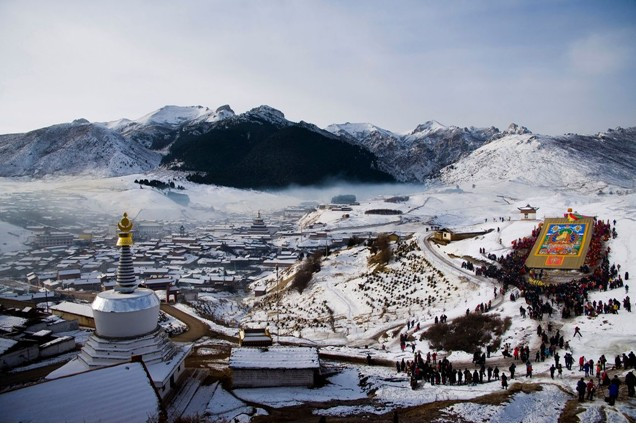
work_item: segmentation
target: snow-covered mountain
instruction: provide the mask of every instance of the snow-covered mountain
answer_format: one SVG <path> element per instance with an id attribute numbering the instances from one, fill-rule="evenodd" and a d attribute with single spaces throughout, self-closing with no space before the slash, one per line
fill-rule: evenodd
<path id="1" fill-rule="evenodd" d="M 478 184 L 483 181 L 518 181 L 542 186 L 563 187 L 597 190 L 610 186 L 633 188 L 636 177 L 636 127 L 625 129 L 620 128 L 591 136 L 584 136 L 573 134 L 556 137 L 531 134 L 517 128 L 502 137 L 484 145 L 467 156 L 443 169 L 440 177 L 443 182 L 451 184 L 470 182 Z"/>
<path id="2" fill-rule="evenodd" d="M 98 123 L 79 120 L 21 134 L 0 135 L 0 176 L 43 176 L 51 174 L 90 174 L 108 176 L 145 172 L 164 166 L 200 173 L 201 178 L 218 173 L 221 185 L 233 166 L 235 175 L 260 175 L 260 184 L 275 174 L 275 185 L 283 185 L 299 176 L 290 166 L 291 161 L 307 170 L 310 165 L 316 176 L 332 175 L 337 178 L 353 178 L 363 182 L 376 171 L 402 182 L 422 182 L 438 178 L 447 183 L 490 180 L 516 180 L 542 184 L 575 187 L 599 181 L 599 185 L 633 186 L 635 128 L 611 130 L 595 136 L 568 135 L 556 137 L 533 134 L 525 127 L 513 123 L 506 129 L 447 126 L 435 121 L 427 121 L 408 133 L 400 134 L 366 123 L 335 124 L 322 129 L 310 123 L 288 121 L 280 110 L 264 105 L 238 115 L 227 105 L 212 109 L 201 106 L 175 106 L 169 105 L 134 120 L 128 119 Z M 303 184 L 317 184 L 306 171 L 307 177 Z M 347 150 L 343 143 L 358 150 Z"/>
<path id="3" fill-rule="evenodd" d="M 201 106 L 193 106 L 185 107 L 168 105 L 135 120 L 123 119 L 104 123 L 105 126 L 121 134 L 125 139 L 139 143 L 152 150 L 161 150 L 170 145 L 178 136 L 180 130 L 186 127 L 191 128 L 205 124 L 215 123 L 234 116 L 234 112 L 227 104 L 214 110 Z"/>
<path id="4" fill-rule="evenodd" d="M 124 119 L 108 122 L 92 123 L 84 119 L 79 119 L 69 123 L 55 125 L 21 134 L 0 135 L 0 176 L 25 176 L 40 177 L 48 175 L 69 175 L 90 174 L 98 176 L 116 176 L 147 172 L 158 168 L 164 155 L 168 153 L 170 146 L 183 134 L 197 134 L 206 132 L 222 121 L 233 118 L 242 119 L 254 119 L 259 117 L 265 121 L 285 121 L 283 113 L 267 106 L 257 107 L 237 117 L 228 104 L 214 110 L 200 106 L 166 106 L 134 120 Z"/>
<path id="5" fill-rule="evenodd" d="M 172 169 L 188 172 L 190 181 L 244 188 L 285 187 L 291 184 L 314 185 L 336 179 L 361 182 L 395 182 L 394 178 L 389 174 L 378 169 L 376 156 L 363 147 L 354 145 L 331 133 L 320 129 L 314 125 L 303 122 L 296 123 L 287 120 L 282 112 L 268 106 L 261 106 L 244 113 L 216 122 L 184 127 L 164 158 L 162 164 Z"/>
<path id="6" fill-rule="evenodd" d="M 68 175 L 89 174 L 101 176 L 118 176 L 144 172 L 157 168 L 162 156 L 138 144 L 129 142 L 119 133 L 100 124 L 93 124 L 82 118 L 71 123 L 56 125 L 22 134 L 0 135 L 0 176 L 27 176 L 40 177 L 48 175 Z"/>
<path id="7" fill-rule="evenodd" d="M 405 182 L 422 182 L 430 178 L 445 166 L 452 163 L 501 134 L 497 128 L 463 128 L 455 126 L 445 126 L 436 121 L 429 121 L 417 126 L 412 132 L 401 135 L 375 126 L 371 124 L 354 124 L 350 123 L 329 125 L 326 130 L 342 137 L 350 142 L 368 149 L 378 157 L 380 169 L 393 175 L 397 180 Z"/>

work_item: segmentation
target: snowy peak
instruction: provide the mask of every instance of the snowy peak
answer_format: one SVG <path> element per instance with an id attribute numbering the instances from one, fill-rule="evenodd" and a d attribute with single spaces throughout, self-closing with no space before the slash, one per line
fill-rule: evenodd
<path id="1" fill-rule="evenodd" d="M 515 123 L 511 123 L 506 130 L 502 132 L 502 134 L 507 135 L 511 135 L 515 134 L 517 135 L 528 134 L 532 134 L 532 133 L 529 129 L 524 126 L 520 126 Z"/>
<path id="2" fill-rule="evenodd" d="M 170 105 L 161 108 L 136 120 L 138 124 L 153 125 L 179 126 L 187 123 L 204 121 L 207 122 L 213 122 L 230 117 L 235 115 L 232 109 L 227 105 L 222 106 L 215 111 L 203 106 L 189 106 L 185 107 Z"/>
<path id="3" fill-rule="evenodd" d="M 167 105 L 136 120 L 137 123 L 149 125 L 152 124 L 176 125 L 199 118 L 202 115 L 208 113 L 213 113 L 210 109 L 199 106 L 189 107 L 183 107 L 172 105 Z"/>
<path id="4" fill-rule="evenodd" d="M 384 172 L 401 182 L 421 182 L 440 177 L 450 183 L 469 180 L 507 179 L 533 181 L 546 180 L 547 184 L 561 185 L 560 181 L 567 185 L 581 179 L 611 181 L 619 185 L 632 180 L 635 174 L 636 137 L 634 128 L 618 128 L 590 136 L 572 134 L 556 137 L 534 135 L 525 127 L 512 122 L 504 132 L 492 126 L 486 128 L 447 126 L 435 120 L 429 120 L 419 125 L 411 132 L 398 134 L 369 123 L 353 123 L 333 124 L 322 130 L 310 123 L 288 121 L 283 112 L 265 104 L 237 115 L 228 104 L 212 109 L 201 106 L 167 105 L 136 120 L 124 119 L 110 122 L 94 123 L 81 119 L 21 134 L 0 136 L 0 176 L 27 175 L 46 175 L 50 173 L 68 173 L 99 172 L 105 175 L 121 175 L 153 169 L 162 160 L 189 149 L 193 141 L 214 138 L 221 148 L 238 140 L 252 140 L 256 133 L 262 135 L 285 129 L 278 142 L 289 137 L 302 140 L 321 140 L 333 147 L 339 142 L 355 146 L 361 151 L 371 153 L 370 166 L 375 170 Z M 585 166 L 575 166 L 578 157 L 585 159 Z M 281 160 L 275 167 L 283 169 L 288 165 Z M 264 149 L 260 156 L 272 153 L 272 149 Z M 557 175 L 552 169 L 566 169 Z M 200 156 L 192 155 L 191 161 L 195 162 Z M 213 151 L 206 151 L 205 155 L 215 155 Z M 570 168 L 582 170 L 574 172 Z"/>
<path id="5" fill-rule="evenodd" d="M 126 118 L 104 123 L 105 126 L 114 130 L 121 132 L 125 135 L 131 131 L 136 131 L 151 126 L 165 127 L 175 129 L 186 125 L 190 125 L 202 122 L 215 122 L 232 117 L 235 115 L 229 105 L 224 105 L 214 110 L 201 106 L 182 106 L 168 105 L 143 116 L 135 120 L 131 120 Z"/>
<path id="6" fill-rule="evenodd" d="M 234 112 L 229 105 L 224 105 L 214 110 L 201 106 L 183 106 L 167 105 L 136 120 L 124 119 L 103 123 L 104 126 L 117 132 L 130 142 L 136 142 L 152 150 L 165 152 L 166 148 L 175 141 L 182 129 L 187 128 L 195 128 L 212 124 L 234 117 Z"/>
<path id="7" fill-rule="evenodd" d="M 411 132 L 411 135 L 426 133 L 427 134 L 450 128 L 442 124 L 435 120 L 430 120 L 426 122 L 417 126 L 414 131 Z"/>
<path id="8" fill-rule="evenodd" d="M 333 134 L 347 138 L 352 137 L 359 140 L 360 139 L 369 137 L 377 134 L 383 136 L 397 138 L 400 136 L 392 132 L 369 123 L 353 123 L 347 122 L 343 124 L 333 124 L 326 127 L 325 130 Z"/>
<path id="9" fill-rule="evenodd" d="M 446 126 L 435 120 L 431 120 L 417 126 L 413 131 L 402 135 L 383 129 L 367 123 L 354 123 L 336 124 L 328 126 L 326 130 L 340 137 L 353 144 L 358 145 L 372 152 L 377 156 L 380 169 L 393 175 L 397 180 L 407 182 L 422 182 L 434 175 L 442 168 L 462 157 L 491 140 L 498 134 L 499 130 L 493 127 L 487 128 L 462 128 L 455 126 Z"/>
<path id="10" fill-rule="evenodd" d="M 246 118 L 251 119 L 255 119 L 264 121 L 275 124 L 287 124 L 290 122 L 285 119 L 285 115 L 281 111 L 267 105 L 262 105 L 252 109 L 240 116 L 248 117 Z"/>
<path id="11" fill-rule="evenodd" d="M 229 117 L 233 116 L 236 114 L 235 113 L 230 106 L 226 104 L 219 107 L 215 110 L 216 115 L 220 116 Z"/>

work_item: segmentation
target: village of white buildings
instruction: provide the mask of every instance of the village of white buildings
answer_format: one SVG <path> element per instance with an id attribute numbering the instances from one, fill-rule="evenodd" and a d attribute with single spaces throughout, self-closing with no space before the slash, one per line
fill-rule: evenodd
<path id="1" fill-rule="evenodd" d="M 193 420 L 210 422 L 362 420 L 379 421 L 627 421 L 636 418 L 636 404 L 623 383 L 615 403 L 605 401 L 609 393 L 600 375 L 605 372 L 627 384 L 634 333 L 625 304 L 635 243 L 628 240 L 634 224 L 629 212 L 633 194 L 608 200 L 595 194 L 567 196 L 540 190 L 529 198 L 511 186 L 504 195 L 482 192 L 458 187 L 408 195 L 382 195 L 360 201 L 355 194 L 341 193 L 327 202 L 307 201 L 207 219 L 144 219 L 145 213 L 121 208 L 118 214 L 78 206 L 87 199 L 70 194 L 23 192 L 3 196 L 0 213 L 2 236 L 0 254 L 0 421 L 135 422 Z M 575 248 L 587 253 L 595 223 L 607 223 L 610 232 L 601 245 L 615 271 L 604 290 L 591 289 L 585 294 L 584 313 L 564 313 L 569 304 L 556 300 L 560 293 L 545 288 L 588 276 L 580 266 L 563 266 L 562 252 L 550 253 L 551 266 L 537 266 L 524 279 L 542 290 L 540 299 L 492 274 L 519 245 L 549 225 L 551 218 L 562 225 L 585 222 L 590 232 Z M 428 338 L 428 330 L 474 313 L 506 320 L 506 328 L 478 347 L 479 353 L 443 348 Z M 597 363 L 602 355 L 606 360 L 599 371 L 595 399 L 579 403 L 575 384 L 588 375 L 579 370 L 579 356 Z M 301 288 L 295 277 L 313 260 L 319 264 Z M 562 360 L 567 353 L 577 360 L 571 370 Z M 601 313 L 616 300 L 621 310 Z M 526 346 L 531 357 L 512 358 Z M 456 370 L 472 379 L 456 381 Z M 509 366 L 516 361 L 517 375 L 512 378 Z M 389 259 L 378 256 L 382 249 L 391 251 Z M 505 388 L 498 373 L 508 376 Z M 572 337 L 577 327 L 584 337 Z"/>

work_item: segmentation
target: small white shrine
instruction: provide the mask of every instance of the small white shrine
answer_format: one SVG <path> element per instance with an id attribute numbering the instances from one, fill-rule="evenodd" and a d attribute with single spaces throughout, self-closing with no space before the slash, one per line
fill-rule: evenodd
<path id="1" fill-rule="evenodd" d="M 537 212 L 539 208 L 528 204 L 525 206 L 516 208 L 520 211 L 522 221 L 523 220 L 535 220 L 536 218 L 536 212 Z"/>

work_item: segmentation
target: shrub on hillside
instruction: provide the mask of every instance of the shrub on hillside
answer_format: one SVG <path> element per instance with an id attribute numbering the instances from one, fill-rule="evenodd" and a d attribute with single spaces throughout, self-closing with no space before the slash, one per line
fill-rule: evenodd
<path id="1" fill-rule="evenodd" d="M 390 242 L 389 235 L 382 233 L 371 243 L 370 250 L 372 255 L 369 259 L 369 264 L 373 264 L 384 265 L 388 263 L 392 258 L 393 254 L 390 246 Z"/>
<path id="2" fill-rule="evenodd" d="M 312 277 L 313 273 L 321 271 L 320 263 L 322 256 L 322 251 L 315 251 L 312 255 L 308 255 L 299 268 L 294 277 L 291 284 L 291 288 L 297 290 L 300 294 L 306 289 Z"/>
<path id="3" fill-rule="evenodd" d="M 432 326 L 422 334 L 421 340 L 427 339 L 433 349 L 448 351 L 457 351 L 459 350 L 471 353 L 476 351 L 487 345 L 491 345 L 495 349 L 499 348 L 502 334 L 510 328 L 511 324 L 511 320 L 509 316 L 502 320 L 499 315 L 473 314 L 471 313 L 447 323 L 440 323 Z"/>
<path id="4" fill-rule="evenodd" d="M 353 247 L 361 244 L 365 241 L 364 240 L 355 235 L 354 235 L 350 237 L 347 243 L 347 247 Z"/>

